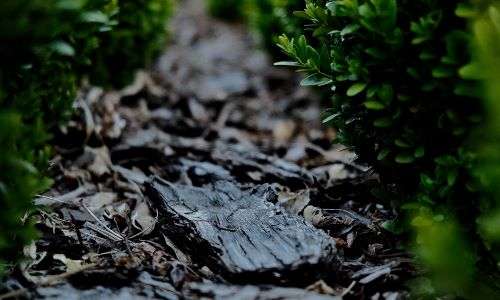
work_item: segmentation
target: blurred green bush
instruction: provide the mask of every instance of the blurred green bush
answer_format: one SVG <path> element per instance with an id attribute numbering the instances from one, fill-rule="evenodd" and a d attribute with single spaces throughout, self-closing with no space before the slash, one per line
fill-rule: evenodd
<path id="1" fill-rule="evenodd" d="M 487 297 L 500 288 L 498 257 L 498 214 L 485 218 L 482 213 L 499 207 L 485 185 L 487 178 L 494 181 L 500 173 L 498 147 L 481 144 L 486 135 L 498 142 L 498 135 L 484 129 L 486 110 L 482 104 L 484 79 L 498 77 L 498 69 L 489 73 L 474 60 L 472 51 L 475 39 L 486 48 L 498 44 L 498 36 L 492 36 L 500 30 L 500 15 L 492 1 L 449 1 L 341 0 L 328 2 L 307 0 L 305 10 L 295 14 L 308 22 L 307 30 L 312 30 L 313 44 L 304 36 L 295 38 L 284 35 L 280 37 L 280 47 L 292 60 L 276 64 L 294 67 L 310 75 L 301 82 L 306 86 L 329 86 L 332 91 L 330 115 L 324 120 L 339 129 L 337 142 L 346 145 L 356 152 L 358 161 L 372 166 L 380 175 L 380 186 L 373 190 L 374 195 L 396 208 L 400 215 L 394 221 L 385 223 L 387 229 L 401 233 L 413 229 L 417 239 L 412 247 L 426 263 L 433 280 L 433 289 L 438 292 L 454 293 L 464 297 Z M 488 16 L 489 35 L 483 31 L 485 25 L 471 34 L 468 28 L 471 19 L 477 18 L 475 28 L 485 23 L 484 16 Z M 498 56 L 491 55 L 487 66 L 498 66 Z M 495 166 L 489 171 L 478 169 L 482 158 L 488 162 L 481 165 Z M 498 55 L 498 47 L 487 51 Z M 492 94 L 498 96 L 498 88 Z"/>
<path id="2" fill-rule="evenodd" d="M 275 57 L 282 54 L 276 46 L 278 40 L 278 36 L 284 33 L 291 36 L 300 34 L 303 22 L 300 19 L 293 17 L 293 12 L 303 9 L 304 0 L 209 0 L 207 8 L 210 14 L 218 18 L 231 21 L 239 21 L 247 24 L 259 35 L 263 47 Z"/>
<path id="3" fill-rule="evenodd" d="M 117 24 L 111 31 L 102 31 L 97 34 L 99 42 L 99 50 L 92 53 L 89 57 L 92 63 L 85 70 L 91 83 L 102 86 L 119 88 L 125 84 L 131 83 L 135 74 L 132 70 L 143 68 L 150 65 L 155 56 L 165 48 L 167 36 L 165 23 L 172 12 L 174 0 L 123 0 L 118 2 L 119 6 L 111 15 L 110 20 Z"/>
<path id="4" fill-rule="evenodd" d="M 50 130 L 70 119 L 78 83 L 87 76 L 91 82 L 116 87 L 127 85 L 132 79 L 136 68 L 147 66 L 153 55 L 162 49 L 166 37 L 165 23 L 172 6 L 172 0 L 136 0 L 132 1 L 102 0 L 2 0 L 0 4 L 0 92 L 0 171 L 0 242 L 0 261 L 11 261 L 20 257 L 21 247 L 33 239 L 36 235 L 33 225 L 21 223 L 21 218 L 32 209 L 32 197 L 50 186 L 50 180 L 45 175 L 51 150 L 46 144 L 51 138 Z"/>
<path id="5" fill-rule="evenodd" d="M 213 16 L 217 18 L 229 21 L 241 21 L 244 19 L 245 1 L 247 0 L 207 0 L 207 6 L 208 12 Z"/>

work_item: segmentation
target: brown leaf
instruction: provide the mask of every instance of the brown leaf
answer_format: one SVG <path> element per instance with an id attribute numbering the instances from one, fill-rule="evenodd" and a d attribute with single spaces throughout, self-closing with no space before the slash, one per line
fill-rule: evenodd
<path id="1" fill-rule="evenodd" d="M 297 192 L 278 192 L 278 204 L 284 208 L 287 212 L 293 215 L 299 215 L 299 213 L 303 211 L 310 201 L 310 190 L 301 190 Z"/>
<path id="2" fill-rule="evenodd" d="M 153 215 L 148 205 L 144 202 L 138 203 L 133 212 L 131 217 L 132 225 L 143 232 L 143 235 L 146 235 L 152 232 L 156 223 L 156 219 Z"/>
<path id="3" fill-rule="evenodd" d="M 296 125 L 294 121 L 290 120 L 282 120 L 278 122 L 273 131 L 274 144 L 276 148 L 284 145 L 288 143 L 292 136 L 296 128 Z"/>

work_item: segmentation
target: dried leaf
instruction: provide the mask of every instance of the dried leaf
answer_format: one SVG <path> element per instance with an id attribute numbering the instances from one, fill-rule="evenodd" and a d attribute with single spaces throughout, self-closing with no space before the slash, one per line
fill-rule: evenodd
<path id="1" fill-rule="evenodd" d="M 148 205 L 144 202 L 139 202 L 135 208 L 132 214 L 131 220 L 134 227 L 142 231 L 144 236 L 152 232 L 156 223 L 156 219 L 153 215 Z"/>
<path id="2" fill-rule="evenodd" d="M 53 257 L 53 259 L 58 260 L 65 264 L 66 266 L 66 272 L 72 272 L 81 269 L 83 261 L 81 260 L 73 260 L 68 258 L 63 254 L 54 254 Z"/>
<path id="3" fill-rule="evenodd" d="M 307 206 L 310 201 L 310 190 L 301 190 L 297 192 L 278 192 L 278 201 L 279 205 L 285 209 L 289 213 L 293 215 L 298 215 Z"/>

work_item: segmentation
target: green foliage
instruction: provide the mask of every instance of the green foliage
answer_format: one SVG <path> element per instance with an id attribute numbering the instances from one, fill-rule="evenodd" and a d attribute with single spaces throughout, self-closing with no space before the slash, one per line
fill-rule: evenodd
<path id="1" fill-rule="evenodd" d="M 260 37 L 262 42 L 262 46 L 276 56 L 281 54 L 275 45 L 278 41 L 278 36 L 284 33 L 293 36 L 300 32 L 302 22 L 300 19 L 293 16 L 293 12 L 301 10 L 303 6 L 304 0 L 210 0 L 208 3 L 208 10 L 210 14 L 218 18 L 233 21 L 239 21 L 248 24 Z"/>
<path id="2" fill-rule="evenodd" d="M 299 32 L 303 22 L 300 19 L 293 16 L 293 12 L 301 10 L 303 6 L 304 0 L 249 0 L 250 4 L 248 9 L 247 9 L 248 21 L 251 27 L 260 34 L 262 41 L 263 47 L 269 51 L 276 57 L 278 54 L 278 48 L 276 48 L 276 44 L 278 41 L 278 36 L 283 33 L 293 37 Z"/>
<path id="3" fill-rule="evenodd" d="M 471 18 L 474 40 L 475 56 L 469 67 L 473 66 L 481 70 L 481 74 L 486 80 L 484 85 L 485 89 L 485 101 L 486 121 L 484 125 L 476 131 L 474 135 L 476 148 L 474 149 L 478 156 L 479 164 L 472 170 L 475 176 L 488 193 L 494 194 L 495 198 L 486 198 L 481 202 L 480 211 L 480 216 L 478 220 L 479 232 L 496 260 L 500 262 L 500 186 L 497 182 L 500 177 L 500 156 L 498 152 L 500 146 L 500 92 L 500 3 L 492 2 L 481 10 L 467 9 L 467 15 Z"/>
<path id="4" fill-rule="evenodd" d="M 244 19 L 244 4 L 245 0 L 209 0 L 207 3 L 207 8 L 209 13 L 214 17 L 230 21 L 240 21 Z"/>
<path id="5" fill-rule="evenodd" d="M 70 118 L 78 83 L 83 77 L 91 76 L 91 81 L 116 86 L 127 84 L 136 68 L 144 66 L 150 61 L 152 55 L 158 52 L 163 44 L 165 36 L 164 18 L 171 9 L 171 1 L 150 0 L 134 1 L 98 0 L 0 0 L 0 52 L 2 59 L 0 63 L 0 180 L 0 261 L 10 261 L 20 257 L 20 247 L 35 239 L 36 233 L 28 219 L 27 224 L 21 224 L 21 218 L 32 209 L 32 197 L 50 186 L 50 180 L 44 176 L 50 154 L 50 148 L 46 145 L 51 139 L 50 131 Z M 118 66 L 118 59 L 123 63 Z M 94 72 L 99 72 L 98 78 Z"/>
<path id="6" fill-rule="evenodd" d="M 92 64 L 86 69 L 91 83 L 103 86 L 119 87 L 131 83 L 135 74 L 131 71 L 149 66 L 153 58 L 165 48 L 167 36 L 166 27 L 166 21 L 173 10 L 173 0 L 135 0 L 119 2 L 119 9 L 113 12 L 110 21 L 118 24 L 110 31 L 104 31 L 97 35 L 99 42 L 99 51 L 94 51 L 90 58 Z"/>
<path id="7" fill-rule="evenodd" d="M 31 142 L 20 140 L 24 137 L 23 127 L 23 123 L 20 115 L 12 112 L 2 111 L 0 114 L 0 151 L 0 167 L 2 171 L 0 174 L 0 201 L 2 208 L 0 211 L 0 256 L 2 260 L 13 260 L 19 258 L 19 253 L 22 246 L 31 242 L 37 235 L 32 225 L 25 224 L 21 224 L 21 220 L 27 212 L 33 208 L 31 202 L 34 192 L 47 188 L 50 184 L 50 180 L 41 178 L 37 170 L 29 162 L 19 155 L 19 151 L 27 146 L 30 146 Z"/>
<path id="8" fill-rule="evenodd" d="M 292 60 L 276 64 L 291 66 L 309 75 L 301 83 L 307 86 L 330 86 L 332 91 L 330 115 L 325 121 L 333 123 L 338 129 L 338 142 L 352 148 L 358 156 L 358 161 L 372 166 L 380 175 L 381 185 L 373 191 L 374 195 L 398 208 L 402 222 L 387 223 L 387 227 L 402 231 L 412 228 L 417 238 L 413 248 L 427 264 L 437 291 L 451 292 L 467 297 L 474 295 L 488 295 L 488 289 L 480 287 L 479 280 L 499 286 L 497 262 L 491 258 L 500 254 L 493 241 L 493 236 L 499 241 L 496 215 L 478 219 L 482 212 L 499 206 L 485 190 L 484 180 L 489 172 L 477 169 L 479 157 L 486 157 L 477 146 L 477 130 L 486 114 L 480 100 L 483 96 L 480 82 L 486 78 L 499 78 L 498 68 L 489 73 L 476 62 L 470 63 L 474 38 L 468 30 L 469 18 L 490 15 L 488 34 L 484 30 L 484 21 L 476 21 L 475 35 L 485 46 L 498 45 L 498 36 L 492 36 L 494 25 L 500 24 L 498 10 L 493 10 L 487 1 L 449 1 L 341 0 L 327 2 L 307 0 L 305 11 L 296 15 L 308 20 L 307 29 L 313 31 L 313 44 L 304 36 L 295 39 L 283 34 L 279 39 L 279 46 Z M 490 156 L 497 164 L 489 174 L 500 174 L 498 148 L 499 143 L 489 147 Z M 495 90 L 488 93 L 496 96 L 494 103 L 498 104 L 498 85 L 495 81 Z M 498 56 L 485 64 L 498 66 Z M 488 51 L 498 55 L 498 47 Z M 490 136 L 500 142 L 499 134 Z"/>

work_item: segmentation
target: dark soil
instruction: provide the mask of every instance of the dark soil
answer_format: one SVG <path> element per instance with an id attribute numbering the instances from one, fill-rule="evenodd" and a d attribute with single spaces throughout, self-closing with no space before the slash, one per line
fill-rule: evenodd
<path id="1" fill-rule="evenodd" d="M 417 265 L 407 254 L 396 249 L 397 238 L 381 228 L 383 222 L 393 218 L 390 208 L 371 196 L 370 190 L 377 182 L 377 176 L 364 167 L 353 163 L 353 154 L 329 142 L 335 137 L 335 130 L 322 126 L 320 102 L 317 96 L 298 85 L 300 78 L 289 70 L 272 67 L 272 60 L 256 46 L 256 40 L 243 26 L 219 22 L 205 15 L 202 0 L 181 1 L 172 24 L 171 41 L 153 69 L 139 74 L 135 83 L 121 91 L 107 91 L 91 86 L 83 87 L 76 102 L 78 113 L 70 124 L 59 133 L 54 141 L 56 153 L 50 170 L 55 181 L 53 188 L 34 200 L 45 208 L 34 213 L 42 238 L 25 250 L 29 259 L 20 265 L 12 266 L 0 299 L 10 296 L 41 299 L 362 299 L 407 299 L 409 295 L 405 282 L 416 274 Z"/>

